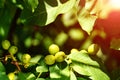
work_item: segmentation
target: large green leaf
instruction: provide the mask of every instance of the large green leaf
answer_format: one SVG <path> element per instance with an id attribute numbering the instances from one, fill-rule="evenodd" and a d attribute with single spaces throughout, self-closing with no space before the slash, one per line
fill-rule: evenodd
<path id="1" fill-rule="evenodd" d="M 88 76 L 90 79 L 95 80 L 110 80 L 110 79 L 104 72 L 99 69 L 99 68 L 87 65 L 81 64 L 76 64 L 72 65 L 73 70 L 82 75 Z"/>
<path id="2" fill-rule="evenodd" d="M 39 0 L 39 2 L 38 6 L 35 11 L 32 15 L 24 19 L 23 19 L 25 23 L 30 24 L 34 24 L 42 26 L 49 24 L 55 20 L 58 15 L 66 12 L 70 10 L 74 5 L 76 1 L 77 0 Z"/>
<path id="3" fill-rule="evenodd" d="M 102 71 L 98 68 L 97 68 L 90 66 L 86 66 L 86 68 L 85 68 L 90 74 L 90 78 L 93 80 L 110 80 L 110 78 Z"/>
<path id="4" fill-rule="evenodd" d="M 74 53 L 72 53 L 67 57 L 69 58 L 73 61 L 80 63 L 81 63 L 85 64 L 99 67 L 99 65 L 96 61 L 92 60 L 88 54 L 86 53 L 88 52 L 86 52 L 82 50 L 82 51 Z"/>
<path id="5" fill-rule="evenodd" d="M 90 76 L 89 72 L 85 69 L 85 67 L 86 65 L 81 64 L 77 65 L 76 64 L 72 65 L 73 70 L 82 75 L 85 75 Z"/>

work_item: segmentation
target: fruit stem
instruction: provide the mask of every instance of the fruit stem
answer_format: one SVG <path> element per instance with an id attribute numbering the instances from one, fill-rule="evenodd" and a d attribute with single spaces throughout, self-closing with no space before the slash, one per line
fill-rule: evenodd
<path id="1" fill-rule="evenodd" d="M 11 54 L 10 55 L 14 63 L 12 64 L 15 64 L 19 71 L 21 71 L 20 67 L 15 57 Z"/>
<path id="2" fill-rule="evenodd" d="M 16 62 L 17 61 L 15 57 L 11 54 L 10 55 L 12 59 L 12 60 Z"/>
<path id="3" fill-rule="evenodd" d="M 37 77 L 38 79 L 41 75 L 41 72 L 40 72 Z"/>

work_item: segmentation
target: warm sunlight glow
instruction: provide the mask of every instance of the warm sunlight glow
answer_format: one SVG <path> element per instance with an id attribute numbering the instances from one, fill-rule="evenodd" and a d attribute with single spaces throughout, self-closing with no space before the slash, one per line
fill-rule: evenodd
<path id="1" fill-rule="evenodd" d="M 120 9 L 120 0 L 110 0 L 109 3 L 110 4 L 112 8 L 116 9 Z"/>

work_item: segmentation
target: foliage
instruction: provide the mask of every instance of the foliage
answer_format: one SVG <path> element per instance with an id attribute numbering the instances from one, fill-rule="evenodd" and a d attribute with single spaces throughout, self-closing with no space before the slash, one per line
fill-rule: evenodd
<path id="1" fill-rule="evenodd" d="M 0 80 L 15 80 L 110 80 L 110 79 L 114 80 L 118 80 L 120 75 L 115 73 L 119 73 L 119 65 L 117 61 L 120 58 L 118 53 L 120 53 L 120 46 L 119 41 L 120 43 L 119 34 L 120 34 L 119 29 L 117 30 L 113 28 L 116 32 L 114 33 L 110 33 L 109 29 L 105 27 L 110 24 L 106 23 L 110 20 L 111 22 L 111 15 L 109 15 L 110 11 L 106 7 L 104 10 L 103 6 L 106 2 L 103 0 L 1 0 L 0 3 Z M 92 45 L 92 54 L 88 49 L 90 45 L 95 44 L 100 46 L 97 46 L 97 51 Z M 50 47 L 53 43 L 55 46 L 50 49 Z M 53 56 L 46 59 L 48 55 Z M 12 76 L 8 75 L 12 72 Z M 117 59 L 115 56 L 112 55 L 117 55 Z"/>

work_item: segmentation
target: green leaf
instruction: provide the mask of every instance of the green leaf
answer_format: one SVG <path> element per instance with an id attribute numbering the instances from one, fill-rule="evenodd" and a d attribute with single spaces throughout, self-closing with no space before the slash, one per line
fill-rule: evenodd
<path id="1" fill-rule="evenodd" d="M 0 0 L 0 8 L 3 8 L 4 6 L 5 0 Z"/>
<path id="2" fill-rule="evenodd" d="M 3 75 L 0 71 L 0 80 L 9 80 L 8 76 L 4 74 Z"/>
<path id="3" fill-rule="evenodd" d="M 43 78 L 42 78 L 38 78 L 35 80 L 47 80 Z"/>
<path id="4" fill-rule="evenodd" d="M 84 7 L 80 12 L 78 16 L 78 20 L 80 25 L 81 25 L 81 28 L 87 32 L 89 35 L 92 30 L 93 30 L 94 24 L 97 18 L 97 16 L 91 15 L 89 11 L 88 13 L 88 9 L 87 11 Z"/>
<path id="5" fill-rule="evenodd" d="M 120 38 L 116 39 L 114 37 L 111 41 L 110 46 L 110 48 L 117 50 L 120 50 Z"/>
<path id="6" fill-rule="evenodd" d="M 79 77 L 77 77 L 77 80 L 87 80 L 87 79 Z"/>
<path id="7" fill-rule="evenodd" d="M 33 57 L 32 58 L 30 61 L 32 63 L 38 63 L 38 62 L 42 57 L 42 55 L 37 55 Z"/>
<path id="8" fill-rule="evenodd" d="M 72 65 L 73 70 L 82 75 L 85 75 L 90 76 L 89 72 L 87 70 L 86 72 L 85 65 L 80 64 L 78 65 L 74 64 L 76 65 Z"/>
<path id="9" fill-rule="evenodd" d="M 73 71 L 70 71 L 70 80 L 77 80 L 77 79 Z"/>
<path id="10" fill-rule="evenodd" d="M 91 76 L 89 77 L 93 80 L 110 80 L 110 78 L 103 72 L 98 68 L 93 67 L 89 66 L 90 67 L 86 67 L 86 69 L 90 74 Z"/>
<path id="11" fill-rule="evenodd" d="M 30 18 L 28 17 L 32 16 L 32 14 L 35 10 L 37 7 L 39 3 L 38 0 L 23 0 L 23 3 L 22 1 L 20 5 L 23 7 L 20 18 L 20 22 L 25 23 L 27 18 Z M 18 7 L 19 7 L 19 6 L 18 5 Z"/>
<path id="12" fill-rule="evenodd" d="M 80 63 L 81 63 L 94 66 L 99 67 L 99 64 L 95 61 L 91 59 L 87 53 L 88 52 L 83 51 L 79 51 L 81 52 L 73 53 L 69 54 L 68 57 L 69 58 L 73 61 Z"/>
<path id="13" fill-rule="evenodd" d="M 32 15 L 33 16 L 29 16 L 29 18 L 25 19 L 24 19 L 27 24 L 36 24 L 42 26 L 47 25 L 54 21 L 58 15 L 66 12 L 70 10 L 74 5 L 76 1 L 77 0 L 68 0 L 65 2 L 62 0 L 39 0 L 39 4 L 35 11 Z"/>
<path id="14" fill-rule="evenodd" d="M 36 69 L 36 71 L 42 73 L 43 72 L 47 72 L 48 70 L 49 69 L 45 66 L 37 66 Z"/>
<path id="15" fill-rule="evenodd" d="M 67 65 L 65 68 L 61 69 L 61 68 L 63 65 L 61 63 L 61 66 L 59 66 L 56 64 L 57 65 L 50 66 L 49 70 L 50 68 L 50 77 L 51 79 L 49 80 L 53 79 L 54 80 L 70 80 L 70 78 L 68 77 L 70 77 L 69 73 L 70 75 L 69 68 Z"/>
<path id="16" fill-rule="evenodd" d="M 21 80 L 35 80 L 35 75 L 31 73 L 25 73 L 19 72 L 18 75 L 18 79 Z"/>
<path id="17" fill-rule="evenodd" d="M 15 14 L 16 8 L 13 4 L 9 2 L 9 0 L 6 1 L 4 0 L 6 4 L 5 4 L 3 8 L 0 8 L 0 39 L 5 39 L 7 37 L 11 23 L 12 20 Z"/>
<path id="18" fill-rule="evenodd" d="M 0 72 L 1 72 L 5 73 L 5 69 L 2 63 L 0 61 Z"/>
<path id="19" fill-rule="evenodd" d="M 32 10 L 25 7 L 22 11 L 20 17 L 20 22 L 25 23 L 26 22 L 26 18 L 27 20 L 31 15 L 32 17 Z"/>
<path id="20" fill-rule="evenodd" d="M 87 65 L 81 64 L 76 64 L 72 65 L 73 70 L 82 75 L 88 76 L 90 79 L 95 80 L 110 80 L 110 79 L 104 72 L 99 69 L 99 68 Z"/>
<path id="21" fill-rule="evenodd" d="M 38 4 L 39 4 L 38 0 L 24 0 L 27 5 L 27 8 L 31 8 L 31 9 L 33 13 L 36 7 L 37 9 Z"/>
<path id="22" fill-rule="evenodd" d="M 0 61 L 0 80 L 9 80 L 6 74 L 5 69 L 2 63 Z"/>

